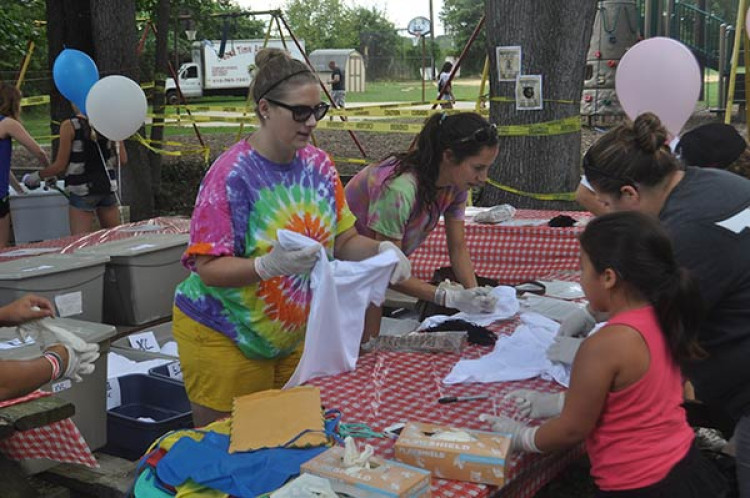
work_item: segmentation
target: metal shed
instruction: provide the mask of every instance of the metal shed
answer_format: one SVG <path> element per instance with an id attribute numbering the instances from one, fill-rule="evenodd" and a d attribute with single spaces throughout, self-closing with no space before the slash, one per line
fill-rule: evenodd
<path id="1" fill-rule="evenodd" d="M 348 92 L 364 92 L 366 85 L 366 73 L 364 61 L 362 55 L 357 51 L 353 49 L 319 49 L 309 53 L 309 58 L 315 70 L 324 82 L 330 79 L 331 72 L 328 66 L 329 61 L 334 61 L 339 68 L 344 72 L 345 90 Z"/>

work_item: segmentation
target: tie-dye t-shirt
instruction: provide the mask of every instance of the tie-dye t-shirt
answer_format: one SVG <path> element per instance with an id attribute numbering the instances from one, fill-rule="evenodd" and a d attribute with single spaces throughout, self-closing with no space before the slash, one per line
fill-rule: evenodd
<path id="1" fill-rule="evenodd" d="M 420 208 L 417 196 L 417 177 L 412 173 L 408 172 L 389 179 L 398 162 L 394 158 L 390 158 L 381 163 L 369 165 L 350 180 L 345 189 L 347 203 L 357 220 L 355 225 L 359 233 L 373 238 L 376 232 L 393 239 L 401 241 L 403 252 L 408 255 L 415 251 L 437 225 L 441 214 L 454 219 L 463 220 L 467 196 L 467 192 L 454 187 L 438 188 L 434 207 L 430 210 Z"/>
<path id="2" fill-rule="evenodd" d="M 195 271 L 194 255 L 228 256 L 253 258 L 270 252 L 278 229 L 287 229 L 300 233 L 320 242 L 332 258 L 335 237 L 353 226 L 355 219 L 346 204 L 342 185 L 333 164 L 324 152 L 310 145 L 298 151 L 292 163 L 280 164 L 264 159 L 244 140 L 221 155 L 212 166 L 202 182 L 191 221 L 189 246 L 183 258 L 183 264 L 191 270 L 190 276 L 177 287 L 175 305 L 184 313 L 201 324 L 221 332 L 234 341 L 246 356 L 253 359 L 273 358 L 290 353 L 304 338 L 311 297 L 309 275 L 280 276 L 239 288 L 206 286 Z"/>

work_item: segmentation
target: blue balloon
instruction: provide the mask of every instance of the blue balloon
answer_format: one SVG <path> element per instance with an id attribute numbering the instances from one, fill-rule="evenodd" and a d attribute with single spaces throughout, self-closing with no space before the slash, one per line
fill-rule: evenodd
<path id="1" fill-rule="evenodd" d="M 78 107 L 82 113 L 86 115 L 86 98 L 92 86 L 98 81 L 99 77 L 97 66 L 90 56 L 78 50 L 66 48 L 57 56 L 53 65 L 53 79 L 60 93 Z"/>

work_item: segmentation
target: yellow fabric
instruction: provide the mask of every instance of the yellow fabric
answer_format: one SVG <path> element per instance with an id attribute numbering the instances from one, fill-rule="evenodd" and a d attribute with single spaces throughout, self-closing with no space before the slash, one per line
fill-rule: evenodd
<path id="1" fill-rule="evenodd" d="M 177 343 L 185 387 L 191 402 L 222 412 L 230 413 L 232 409 L 232 401 L 236 397 L 270 389 L 278 389 L 284 386 L 295 370 L 303 351 L 304 343 L 300 344 L 292 354 L 282 358 L 257 360 L 248 359 L 240 350 L 233 341 L 222 334 L 193 320 L 174 306 L 173 311 L 173 334 Z"/>
<path id="2" fill-rule="evenodd" d="M 305 430 L 316 431 L 303 434 L 290 446 L 297 447 L 318 446 L 326 444 L 327 438 L 324 433 L 324 423 L 320 408 L 321 404 L 319 387 L 304 386 L 285 390 L 270 390 L 235 398 L 232 416 L 231 439 L 228 453 L 278 447 L 286 444 Z"/>

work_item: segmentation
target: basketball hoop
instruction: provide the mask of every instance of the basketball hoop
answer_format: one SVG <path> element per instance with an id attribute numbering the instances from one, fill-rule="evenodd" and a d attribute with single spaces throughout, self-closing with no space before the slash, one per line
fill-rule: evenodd
<path id="1" fill-rule="evenodd" d="M 419 16 L 410 20 L 407 26 L 407 31 L 414 36 L 418 38 L 422 37 L 430 33 L 431 27 L 430 21 L 426 17 Z"/>

